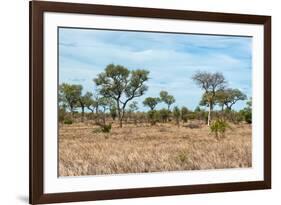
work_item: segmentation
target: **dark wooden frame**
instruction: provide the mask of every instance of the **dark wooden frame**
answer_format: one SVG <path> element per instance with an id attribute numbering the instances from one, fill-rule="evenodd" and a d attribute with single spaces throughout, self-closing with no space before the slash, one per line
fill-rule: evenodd
<path id="1" fill-rule="evenodd" d="M 84 4 L 68 3 L 48 2 L 32 1 L 30 4 L 30 108 L 30 204 L 84 201 L 113 199 L 175 195 L 204 193 L 234 191 L 261 189 L 271 189 L 271 17 L 267 16 L 205 12 L 161 9 L 112 6 Z M 43 191 L 43 97 L 43 54 L 44 50 L 43 45 L 43 12 L 79 13 L 82 14 L 92 14 L 117 16 L 138 17 L 191 20 L 234 23 L 257 24 L 263 25 L 264 29 L 264 181 L 259 181 L 211 184 L 161 187 L 142 188 L 113 190 L 64 193 L 46 194 Z"/>

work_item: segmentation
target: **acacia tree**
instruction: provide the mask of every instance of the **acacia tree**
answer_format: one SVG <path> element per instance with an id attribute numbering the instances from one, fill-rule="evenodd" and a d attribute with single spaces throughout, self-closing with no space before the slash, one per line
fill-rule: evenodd
<path id="1" fill-rule="evenodd" d="M 79 97 L 78 101 L 80 105 L 81 109 L 81 114 L 82 112 L 81 118 L 82 123 L 84 120 L 85 107 L 87 107 L 89 110 L 90 105 L 93 103 L 93 99 L 92 98 L 93 94 L 89 92 L 86 92 L 85 94 Z"/>
<path id="2" fill-rule="evenodd" d="M 64 83 L 59 86 L 59 100 L 61 100 L 69 109 L 72 115 L 73 115 L 74 112 L 76 107 L 78 106 L 80 95 L 81 97 L 82 87 L 81 85 L 77 85 Z"/>
<path id="3" fill-rule="evenodd" d="M 216 100 L 218 104 L 222 107 L 222 112 L 224 109 L 224 107 L 225 105 L 227 110 L 231 110 L 233 105 L 238 101 L 242 100 L 246 100 L 247 98 L 247 96 L 238 89 L 235 89 L 229 88 L 227 89 L 218 91 L 216 94 Z"/>
<path id="4" fill-rule="evenodd" d="M 140 69 L 136 70 L 130 70 L 120 65 L 109 64 L 105 69 L 105 71 L 99 74 L 98 77 L 94 79 L 95 84 L 98 86 L 100 94 L 105 97 L 113 99 L 116 103 L 117 109 L 117 113 L 120 127 L 122 127 L 122 124 L 126 106 L 129 102 L 135 98 L 142 96 L 148 88 L 145 84 L 148 78 L 149 71 Z"/>
<path id="5" fill-rule="evenodd" d="M 212 112 L 215 101 L 216 92 L 225 88 L 226 84 L 225 78 L 224 78 L 223 74 L 219 73 L 220 72 L 212 73 L 197 71 L 192 77 L 192 78 L 197 85 L 202 89 L 205 91 L 203 97 L 205 97 L 206 103 L 209 109 L 208 112 L 208 118 L 207 122 L 208 126 L 210 125 L 211 117 L 211 112 Z"/>
<path id="6" fill-rule="evenodd" d="M 167 91 L 161 91 L 160 93 L 160 97 L 161 101 L 165 103 L 166 105 L 167 103 L 168 109 L 167 107 L 168 111 L 170 111 L 170 107 L 174 102 L 175 104 L 175 98 L 171 95 L 169 95 Z"/>
<path id="7" fill-rule="evenodd" d="M 154 109 L 156 106 L 160 101 L 160 99 L 158 98 L 152 97 L 148 97 L 144 99 L 146 100 L 143 101 L 143 105 L 149 107 L 151 111 L 154 110 Z"/>

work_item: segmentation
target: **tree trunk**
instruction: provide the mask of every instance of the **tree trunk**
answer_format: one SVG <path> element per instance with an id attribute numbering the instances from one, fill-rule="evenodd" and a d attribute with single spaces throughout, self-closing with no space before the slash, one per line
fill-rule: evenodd
<path id="1" fill-rule="evenodd" d="M 122 120 L 123 120 L 121 116 L 121 113 L 119 100 L 116 100 L 117 106 L 117 112 L 119 123 L 119 127 L 122 128 Z"/>
<path id="2" fill-rule="evenodd" d="M 82 116 L 81 121 L 84 122 L 84 107 L 80 108 L 82 109 Z"/>
<path id="3" fill-rule="evenodd" d="M 73 116 L 73 106 L 70 105 L 70 110 L 72 118 Z"/>
<path id="4" fill-rule="evenodd" d="M 94 110 L 91 110 L 91 118 L 89 119 L 93 120 L 94 118 Z"/>
<path id="5" fill-rule="evenodd" d="M 211 113 L 212 107 L 211 109 L 212 106 L 210 102 L 209 106 L 208 117 L 207 125 L 210 126 L 211 117 Z"/>

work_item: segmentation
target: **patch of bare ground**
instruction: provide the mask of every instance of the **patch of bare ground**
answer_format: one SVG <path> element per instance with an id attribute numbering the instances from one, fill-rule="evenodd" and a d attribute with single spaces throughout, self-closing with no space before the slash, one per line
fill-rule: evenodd
<path id="1" fill-rule="evenodd" d="M 170 171 L 196 170 L 230 168 L 242 168 L 251 167 L 252 156 L 251 139 L 251 125 L 244 124 L 236 125 L 231 125 L 232 128 L 226 132 L 226 137 L 222 139 L 218 140 L 210 133 L 209 129 L 206 125 L 202 125 L 198 128 L 190 128 L 186 126 L 182 126 L 178 127 L 171 123 L 160 123 L 154 126 L 150 126 L 146 124 L 139 125 L 125 124 L 123 128 L 119 128 L 116 122 L 113 125 L 111 133 L 104 133 L 95 131 L 98 127 L 90 123 L 77 123 L 70 125 L 64 125 L 60 126 L 59 135 L 59 176 L 66 176 L 96 175 L 109 174 L 134 173 Z"/>

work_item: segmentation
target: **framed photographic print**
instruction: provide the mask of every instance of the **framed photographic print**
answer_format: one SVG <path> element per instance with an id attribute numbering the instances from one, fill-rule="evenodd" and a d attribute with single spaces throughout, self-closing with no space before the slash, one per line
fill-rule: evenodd
<path id="1" fill-rule="evenodd" d="M 271 16 L 266 16 L 159 9 L 67 3 L 30 1 L 30 203 L 34 204 L 173 195 L 263 189 L 271 189 Z"/>

